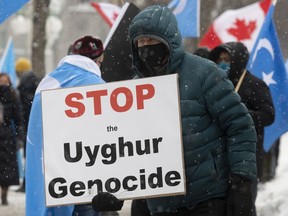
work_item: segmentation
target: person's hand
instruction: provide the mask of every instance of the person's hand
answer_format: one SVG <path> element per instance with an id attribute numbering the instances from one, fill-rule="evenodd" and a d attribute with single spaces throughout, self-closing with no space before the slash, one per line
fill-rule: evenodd
<path id="1" fill-rule="evenodd" d="M 117 211 L 121 210 L 124 202 L 120 200 L 112 194 L 111 194 L 107 192 L 101 192 L 94 196 L 92 200 L 92 205 L 93 209 L 97 212 L 113 211 Z"/>
<path id="2" fill-rule="evenodd" d="M 255 207 L 253 197 L 253 185 L 252 181 L 246 179 L 237 175 L 233 175 L 230 179 L 230 188 L 229 195 L 227 201 L 227 216 L 252 216 L 256 215 L 255 211 Z"/>

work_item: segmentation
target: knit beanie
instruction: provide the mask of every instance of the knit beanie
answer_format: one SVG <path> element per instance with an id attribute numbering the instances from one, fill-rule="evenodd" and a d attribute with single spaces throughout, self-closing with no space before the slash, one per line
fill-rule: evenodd
<path id="1" fill-rule="evenodd" d="M 97 38 L 90 36 L 85 36 L 75 41 L 72 46 L 71 51 L 69 54 L 76 54 L 88 57 L 88 58 L 92 59 L 92 60 L 97 58 L 102 55 L 103 51 L 103 45 L 101 40 Z"/>
<path id="2" fill-rule="evenodd" d="M 31 71 L 31 63 L 29 59 L 21 57 L 22 58 L 18 58 L 15 64 L 15 69 L 17 73 L 21 73 Z"/>

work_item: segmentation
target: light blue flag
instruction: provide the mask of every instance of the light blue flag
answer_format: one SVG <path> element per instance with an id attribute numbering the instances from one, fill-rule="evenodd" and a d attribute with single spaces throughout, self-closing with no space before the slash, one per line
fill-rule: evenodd
<path id="1" fill-rule="evenodd" d="M 71 216 L 74 207 L 73 205 L 67 206 L 46 207 L 45 200 L 44 169 L 43 158 L 43 144 L 42 117 L 41 92 L 42 90 L 62 88 L 88 85 L 104 83 L 101 77 L 101 73 L 98 67 L 91 59 L 78 55 L 71 55 L 63 58 L 58 68 L 44 77 L 37 88 L 32 105 L 29 121 L 26 145 L 26 216 Z M 57 128 L 57 120 L 55 120 L 55 125 Z M 75 173 L 82 173 L 75 170 Z"/>
<path id="2" fill-rule="evenodd" d="M 6 20 L 7 18 L 18 10 L 25 4 L 30 0 L 0 0 L 0 24 Z"/>
<path id="3" fill-rule="evenodd" d="M 4 73 L 8 74 L 14 87 L 16 87 L 16 79 L 15 64 L 14 47 L 13 41 L 10 37 L 7 43 L 7 44 L 0 62 L 0 73 Z"/>
<path id="4" fill-rule="evenodd" d="M 258 77 L 264 80 L 270 89 L 275 108 L 275 120 L 273 124 L 269 126 L 265 127 L 264 142 L 264 147 L 265 151 L 268 151 L 277 139 L 288 130 L 288 90 L 287 75 L 284 64 L 284 60 L 282 54 L 273 20 L 273 14 L 275 6 L 274 4 L 271 4 L 270 8 L 267 14 L 257 39 L 251 52 L 249 61 L 247 66 L 249 71 Z"/>
<path id="5" fill-rule="evenodd" d="M 169 4 L 168 6 L 173 12 L 178 22 L 179 29 L 183 37 L 199 37 L 200 33 L 199 27 L 200 1 L 198 0 L 172 0 Z"/>

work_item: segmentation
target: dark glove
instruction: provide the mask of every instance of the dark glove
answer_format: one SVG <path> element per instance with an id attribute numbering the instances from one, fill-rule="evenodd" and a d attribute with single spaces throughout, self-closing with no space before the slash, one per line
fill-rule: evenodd
<path id="1" fill-rule="evenodd" d="M 117 211 L 121 210 L 123 205 L 124 201 L 119 200 L 118 198 L 111 194 L 107 192 L 99 192 L 92 200 L 92 205 L 93 209 L 97 212 L 113 211 Z"/>
<path id="2" fill-rule="evenodd" d="M 249 180 L 244 178 L 237 175 L 233 175 L 230 179 L 230 189 L 227 201 L 227 216 L 254 216 L 257 214 L 256 213 L 253 195 L 255 187 L 255 183 Z"/>

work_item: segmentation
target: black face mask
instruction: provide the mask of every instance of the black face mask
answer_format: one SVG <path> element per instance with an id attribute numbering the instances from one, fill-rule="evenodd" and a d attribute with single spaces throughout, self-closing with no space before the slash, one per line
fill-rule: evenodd
<path id="1" fill-rule="evenodd" d="M 150 45 L 146 45 L 138 48 L 138 53 L 140 58 L 145 65 L 149 68 L 156 69 L 154 68 L 162 67 L 169 54 L 167 47 L 162 43 L 158 43 L 160 44 Z"/>
<path id="2" fill-rule="evenodd" d="M 4 93 L 10 90 L 10 86 L 4 85 L 0 85 L 0 93 Z"/>
<path id="3" fill-rule="evenodd" d="M 0 85 L 0 102 L 4 102 L 5 103 L 11 100 L 12 100 L 13 96 L 12 95 L 11 86 L 4 85 Z"/>

